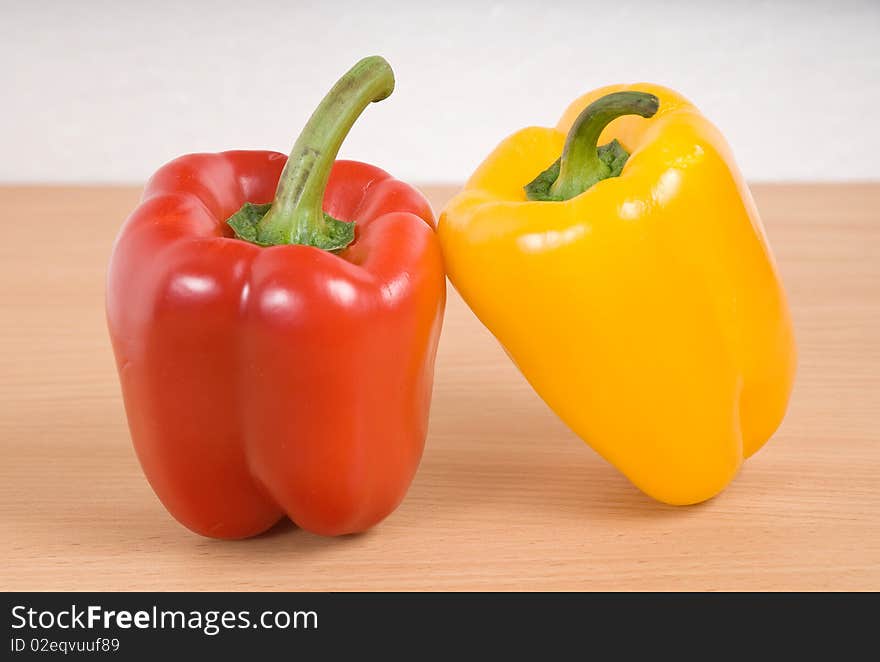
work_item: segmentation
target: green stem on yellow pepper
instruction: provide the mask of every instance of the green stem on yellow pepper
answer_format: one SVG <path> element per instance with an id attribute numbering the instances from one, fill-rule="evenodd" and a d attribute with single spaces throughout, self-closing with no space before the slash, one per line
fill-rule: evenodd
<path id="1" fill-rule="evenodd" d="M 577 116 L 568 134 L 561 158 L 525 187 L 527 197 L 531 200 L 558 201 L 567 200 L 579 195 L 601 180 L 619 175 L 629 155 L 617 141 L 598 147 L 598 140 L 605 127 L 616 118 L 632 114 L 647 118 L 651 117 L 658 111 L 659 101 L 656 96 L 644 92 L 625 91 L 608 94 L 594 101 Z"/>

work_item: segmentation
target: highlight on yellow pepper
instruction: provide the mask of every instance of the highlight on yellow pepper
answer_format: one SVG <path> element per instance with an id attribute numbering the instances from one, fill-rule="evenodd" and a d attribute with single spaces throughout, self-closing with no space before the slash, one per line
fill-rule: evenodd
<path id="1" fill-rule="evenodd" d="M 795 374 L 796 350 L 788 304 L 758 212 L 724 137 L 690 102 L 672 90 L 651 84 L 605 87 L 579 98 L 565 112 L 556 128 L 527 127 L 503 141 L 444 209 L 438 226 L 450 281 L 501 344 L 537 392 L 573 431 L 651 497 L 669 504 L 692 504 L 714 497 L 732 481 L 742 463 L 769 439 L 784 417 Z"/>

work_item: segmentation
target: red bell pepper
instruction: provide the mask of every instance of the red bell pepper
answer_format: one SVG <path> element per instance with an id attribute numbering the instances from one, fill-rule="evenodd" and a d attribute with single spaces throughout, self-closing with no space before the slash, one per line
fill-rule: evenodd
<path id="1" fill-rule="evenodd" d="M 282 154 L 260 150 L 187 155 L 168 163 L 148 181 L 141 203 L 123 225 L 112 252 L 107 285 L 107 317 L 134 447 L 149 482 L 172 516 L 197 533 L 217 538 L 240 538 L 260 534 L 286 515 L 302 528 L 327 536 L 365 530 L 391 513 L 403 498 L 420 461 L 426 434 L 435 356 L 445 301 L 445 276 L 430 206 L 420 193 L 376 167 L 352 161 L 334 161 L 342 141 L 365 106 L 389 96 L 394 86 L 392 70 L 381 57 L 363 59 L 336 84 L 309 120 L 287 160 Z"/>

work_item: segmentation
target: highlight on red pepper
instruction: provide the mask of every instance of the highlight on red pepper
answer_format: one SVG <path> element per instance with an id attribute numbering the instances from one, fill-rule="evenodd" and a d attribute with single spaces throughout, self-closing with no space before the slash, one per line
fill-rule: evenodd
<path id="1" fill-rule="evenodd" d="M 372 56 L 359 62 L 337 82 L 307 122 L 289 157 L 270 151 L 234 151 L 183 156 L 165 165 L 148 181 L 140 204 L 125 222 L 115 242 L 108 272 L 106 310 L 132 440 L 144 472 L 160 500 L 175 518 L 195 532 L 216 538 L 242 538 L 262 533 L 286 515 L 301 528 L 327 536 L 363 531 L 389 515 L 403 499 L 419 463 L 426 435 L 435 357 L 445 302 L 445 276 L 431 208 L 420 192 L 368 163 L 334 161 L 343 140 L 365 107 L 390 95 L 395 82 L 386 60 Z"/>

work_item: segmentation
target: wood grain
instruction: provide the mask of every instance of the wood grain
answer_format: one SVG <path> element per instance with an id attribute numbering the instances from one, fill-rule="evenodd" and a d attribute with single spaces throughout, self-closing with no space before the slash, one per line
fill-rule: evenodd
<path id="1" fill-rule="evenodd" d="M 0 268 L 3 323 L 0 333 L 0 517 L 0 589 L 348 590 L 353 589 L 692 589 L 880 589 L 880 227 L 880 184 L 762 185 L 753 188 L 791 298 L 800 348 L 799 376 L 788 416 L 775 438 L 745 466 L 734 484 L 718 498 L 694 508 L 665 507 L 643 496 L 563 426 L 533 392 L 456 294 L 451 292 L 438 361 L 430 433 L 423 463 L 406 501 L 389 519 L 368 534 L 325 540 L 285 524 L 250 542 L 221 542 L 198 538 L 175 523 L 157 501 L 142 475 L 129 441 L 103 314 L 104 271 L 114 234 L 140 193 L 134 188 L 0 188 L 3 229 Z M 451 194 L 448 188 L 426 189 L 437 209 Z"/>

